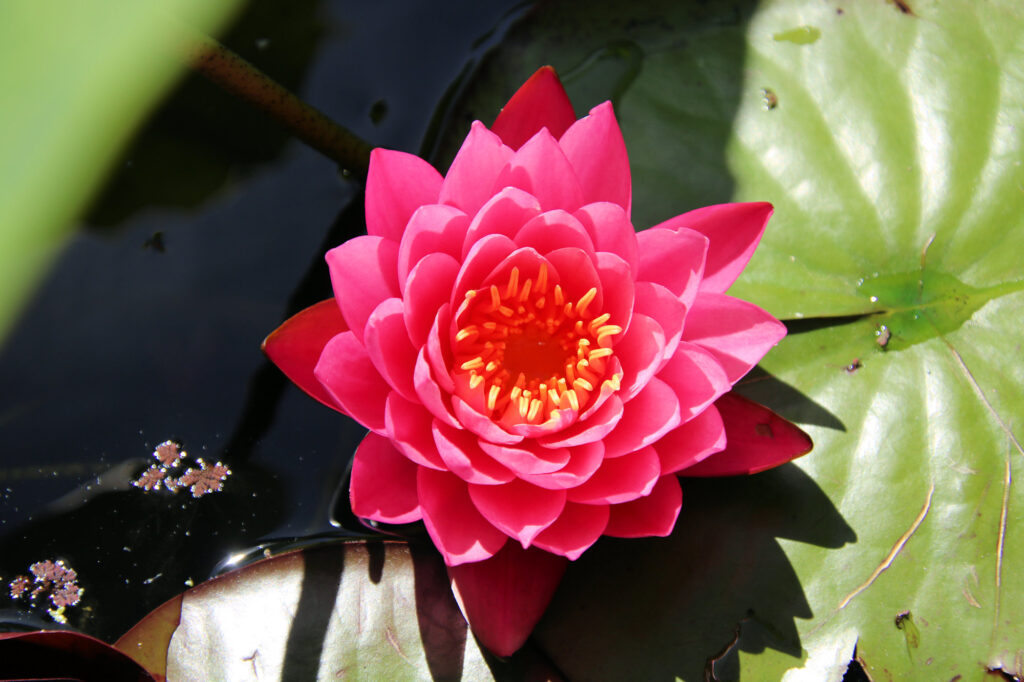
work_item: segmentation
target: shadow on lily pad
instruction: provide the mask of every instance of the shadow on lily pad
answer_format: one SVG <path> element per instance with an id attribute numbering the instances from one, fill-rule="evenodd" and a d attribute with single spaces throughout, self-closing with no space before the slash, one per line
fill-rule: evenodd
<path id="1" fill-rule="evenodd" d="M 702 680 L 712 667 L 717 680 L 739 678 L 739 651 L 758 652 L 770 648 L 793 657 L 796 667 L 803 652 L 795 621 L 813 616 L 796 573 L 778 541 L 779 537 L 834 549 L 856 540 L 856 535 L 818 485 L 793 463 L 771 471 L 743 478 L 684 480 L 683 509 L 673 534 L 666 539 L 604 540 L 571 566 L 535 636 L 568 679 Z"/>

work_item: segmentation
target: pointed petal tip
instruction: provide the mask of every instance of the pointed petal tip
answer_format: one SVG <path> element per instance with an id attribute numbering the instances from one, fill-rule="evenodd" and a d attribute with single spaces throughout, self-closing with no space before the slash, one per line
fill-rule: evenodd
<path id="1" fill-rule="evenodd" d="M 574 109 L 554 69 L 550 66 L 544 66 L 539 69 L 518 89 L 498 115 L 491 128 L 510 148 L 517 149 L 542 128 L 546 127 L 554 137 L 559 138 L 576 120 Z"/>
<path id="2" fill-rule="evenodd" d="M 447 567 L 456 597 L 474 633 L 483 646 L 498 656 L 509 656 L 522 647 L 549 604 L 568 564 L 568 559 L 535 548 L 523 549 L 518 543 L 510 542 L 489 560 Z"/>
<path id="3" fill-rule="evenodd" d="M 314 375 L 314 369 L 325 346 L 336 335 L 345 332 L 348 328 L 334 299 L 326 299 L 297 313 L 285 321 L 262 341 L 261 350 L 291 381 L 313 398 L 333 409 L 341 411 L 340 407 Z"/>

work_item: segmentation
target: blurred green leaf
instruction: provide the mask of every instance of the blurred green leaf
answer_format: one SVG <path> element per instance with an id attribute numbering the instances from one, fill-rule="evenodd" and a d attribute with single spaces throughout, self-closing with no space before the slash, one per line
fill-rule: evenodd
<path id="1" fill-rule="evenodd" d="M 731 293 L 758 303 L 785 319 L 825 318 L 792 323 L 793 333 L 761 363 L 766 372 L 748 379 L 742 391 L 806 426 L 816 441 L 815 451 L 794 465 L 811 478 L 780 498 L 787 471 L 719 484 L 690 483 L 679 528 L 670 540 L 600 545 L 574 565 L 541 626 L 540 639 L 569 678 L 612 679 L 629 671 L 634 677 L 699 679 L 710 670 L 720 679 L 841 679 L 853 644 L 872 679 L 978 678 L 990 668 L 1020 676 L 1024 658 L 1024 578 L 1014 567 L 1024 559 L 1024 501 L 1020 486 L 1024 416 L 1024 370 L 1020 362 L 1024 326 L 1024 16 L 1017 2 L 768 0 L 760 3 L 651 3 L 625 9 L 619 3 L 567 2 L 535 7 L 463 87 L 447 118 L 461 126 L 475 115 L 489 121 L 496 107 L 541 63 L 558 68 L 580 114 L 604 99 L 613 98 L 630 153 L 634 186 L 634 222 L 639 230 L 695 206 L 731 200 L 770 200 L 777 208 L 761 247 Z M 790 518 L 789 527 L 765 525 L 765 514 Z M 450 158 L 451 143 L 441 139 L 437 159 Z"/>
<path id="2" fill-rule="evenodd" d="M 114 159 L 144 117 L 185 66 L 177 53 L 180 41 L 176 23 L 182 21 L 209 33 L 223 24 L 240 0 L 165 0 L 137 3 L 97 0 L 67 3 L 54 0 L 7 0 L 0 5 L 0 144 L 3 154 L 0 163 L 0 339 L 6 333 L 24 301 L 89 200 L 102 183 Z"/>

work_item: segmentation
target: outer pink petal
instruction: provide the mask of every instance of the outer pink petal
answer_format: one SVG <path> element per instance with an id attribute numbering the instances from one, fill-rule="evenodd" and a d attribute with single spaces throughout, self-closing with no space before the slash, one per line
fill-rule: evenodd
<path id="1" fill-rule="evenodd" d="M 627 503 L 612 506 L 610 518 L 604 533 L 609 536 L 629 538 L 657 536 L 662 537 L 668 536 L 673 530 L 681 508 L 682 492 L 677 478 L 674 474 L 660 477 L 649 495 Z"/>
<path id="2" fill-rule="evenodd" d="M 541 130 L 519 149 L 498 176 L 494 185 L 495 192 L 507 186 L 517 187 L 535 196 L 544 210 L 563 209 L 572 212 L 583 204 L 582 193 L 575 171 L 556 140 L 547 130 Z"/>
<path id="3" fill-rule="evenodd" d="M 386 401 L 391 388 L 376 369 L 362 344 L 350 330 L 335 336 L 326 345 L 314 370 L 314 375 L 344 412 L 370 430 L 383 434 L 385 430 L 384 410 Z"/>
<path id="4" fill-rule="evenodd" d="M 469 215 L 474 215 L 490 198 L 494 180 L 513 155 L 513 150 L 502 143 L 501 139 L 478 121 L 474 121 L 469 134 L 463 143 L 444 179 L 440 192 L 439 203 L 456 206 Z"/>
<path id="5" fill-rule="evenodd" d="M 325 346 L 334 336 L 347 330 L 347 326 L 334 299 L 327 299 L 301 311 L 284 322 L 263 341 L 262 348 L 270 360 L 292 381 L 313 398 L 337 411 L 340 407 L 316 378 L 313 371 Z"/>
<path id="6" fill-rule="evenodd" d="M 513 472 L 492 458 L 480 448 L 476 437 L 467 431 L 453 428 L 435 419 L 432 426 L 432 433 L 439 454 L 448 469 L 466 482 L 485 485 L 494 485 L 507 483 L 515 478 Z"/>
<path id="7" fill-rule="evenodd" d="M 553 68 L 546 66 L 537 70 L 519 89 L 512 97 L 499 114 L 491 128 L 510 148 L 517 149 L 536 134 L 540 129 L 546 127 L 556 138 L 561 136 L 576 120 L 574 109 Z"/>
<path id="8" fill-rule="evenodd" d="M 524 224 L 541 213 L 540 203 L 530 194 L 516 187 L 506 187 L 492 196 L 475 215 L 468 229 L 462 251 L 464 260 L 468 256 L 471 248 L 485 236 L 493 234 L 503 235 L 511 239 Z"/>
<path id="9" fill-rule="evenodd" d="M 638 233 L 639 265 L 638 280 L 650 281 L 664 286 L 678 296 L 686 308 L 690 307 L 699 290 L 708 244 L 707 238 L 696 232 L 688 230 L 673 231 L 656 228 L 651 228 Z"/>
<path id="10" fill-rule="evenodd" d="M 724 450 L 681 472 L 685 476 L 725 476 L 755 473 L 777 466 L 809 452 L 813 446 L 810 437 L 795 425 L 763 406 L 732 392 L 720 397 L 715 405 L 721 414 L 725 427 L 727 444 Z"/>
<path id="11" fill-rule="evenodd" d="M 594 246 L 588 233 L 579 221 L 569 213 L 556 209 L 539 215 L 528 222 L 515 234 L 514 241 L 521 247 L 531 247 L 543 255 L 560 248 L 571 247 L 587 253 L 592 259 L 596 256 Z"/>
<path id="12" fill-rule="evenodd" d="M 717 357 L 733 384 L 740 379 L 776 344 L 786 335 L 786 328 L 781 322 L 754 304 L 723 294 L 702 292 L 688 313 L 683 334 L 684 339 L 704 347 Z"/>
<path id="13" fill-rule="evenodd" d="M 665 434 L 680 424 L 680 401 L 673 387 L 657 378 L 653 378 L 648 385 L 624 406 L 624 412 L 615 429 L 604 438 L 606 459 L 618 457 L 634 452 L 657 441 Z"/>
<path id="14" fill-rule="evenodd" d="M 442 181 L 441 175 L 423 159 L 407 153 L 377 148 L 371 152 L 366 191 L 366 215 L 367 231 L 369 235 L 383 237 L 395 242 L 399 242 L 409 219 L 417 208 L 423 205 L 437 203 Z"/>
<path id="15" fill-rule="evenodd" d="M 719 412 L 713 404 L 696 417 L 667 434 L 654 445 L 658 453 L 663 474 L 674 473 L 691 466 L 724 449 L 726 444 L 726 432 Z"/>
<path id="16" fill-rule="evenodd" d="M 508 537 L 492 525 L 478 512 L 470 499 L 466 483 L 451 473 L 420 467 L 417 474 L 418 493 L 424 524 L 432 540 L 450 567 L 467 562 L 479 562 L 492 556 L 504 546 Z"/>
<path id="17" fill-rule="evenodd" d="M 619 205 L 607 202 L 599 202 L 586 205 L 577 210 L 574 214 L 589 232 L 597 250 L 616 254 L 630 265 L 631 270 L 636 271 L 639 263 L 637 235 L 626 211 Z"/>
<path id="18" fill-rule="evenodd" d="M 701 347 L 687 342 L 681 342 L 674 355 L 660 372 L 657 377 L 670 385 L 678 397 L 681 410 L 681 422 L 685 422 L 699 414 L 721 396 L 731 390 L 732 383 L 716 357 Z"/>
<path id="19" fill-rule="evenodd" d="M 551 490 L 538 487 L 514 478 L 510 483 L 499 485 L 468 485 L 470 498 L 483 516 L 494 526 L 522 544 L 524 548 L 529 546 L 535 537 L 557 519 L 565 506 L 566 494 L 564 490 Z"/>
<path id="20" fill-rule="evenodd" d="M 459 268 L 459 263 L 449 255 L 442 253 L 434 253 L 424 257 L 411 272 L 405 284 L 404 297 L 404 311 L 406 328 L 411 342 L 418 348 L 424 345 L 439 310 L 448 303 Z"/>
<path id="21" fill-rule="evenodd" d="M 417 401 L 417 396 L 413 380 L 417 351 L 411 343 L 406 329 L 403 300 L 392 298 L 381 302 L 369 317 L 364 334 L 364 342 L 366 350 L 374 365 L 388 384 L 408 400 Z"/>
<path id="22" fill-rule="evenodd" d="M 655 320 L 647 316 L 635 313 L 625 334 L 614 344 L 613 349 L 622 366 L 623 374 L 620 396 L 627 401 L 643 389 L 660 368 L 666 342 L 664 332 Z"/>
<path id="23" fill-rule="evenodd" d="M 636 499 L 650 493 L 661 474 L 660 463 L 656 452 L 651 446 L 642 449 L 621 457 L 606 459 L 597 472 L 581 485 L 568 491 L 568 501 L 586 504 L 618 504 Z"/>
<path id="24" fill-rule="evenodd" d="M 552 448 L 573 447 L 601 440 L 615 427 L 622 415 L 623 409 L 623 403 L 617 394 L 612 394 L 601 407 L 596 410 L 588 419 L 580 421 L 558 433 L 539 438 L 538 442 L 543 446 Z"/>
<path id="25" fill-rule="evenodd" d="M 605 102 L 591 110 L 589 115 L 575 122 L 558 141 L 578 174 L 583 191 L 583 198 L 586 203 L 606 201 L 619 205 L 629 214 L 631 205 L 631 181 L 628 155 L 621 131 L 615 117 L 611 102 Z"/>
<path id="26" fill-rule="evenodd" d="M 386 401 L 385 412 L 386 431 L 394 446 L 411 461 L 417 464 L 440 470 L 448 470 L 437 450 L 432 434 L 433 417 L 422 405 L 405 400 L 396 392 L 391 392 Z"/>
<path id="27" fill-rule="evenodd" d="M 535 485 L 550 489 L 565 489 L 578 486 L 588 479 L 597 471 L 604 459 L 604 447 L 602 442 L 599 440 L 570 448 L 570 459 L 566 466 L 557 471 L 545 474 L 532 475 L 520 474 L 520 478 Z"/>
<path id="28" fill-rule="evenodd" d="M 446 253 L 454 259 L 461 259 L 461 247 L 470 222 L 469 217 L 459 209 L 451 206 L 433 204 L 420 207 L 413 214 L 403 235 L 400 244 L 397 262 L 398 281 L 404 295 L 407 278 L 410 272 L 424 256 L 436 253 Z"/>
<path id="29" fill-rule="evenodd" d="M 423 517 L 418 502 L 417 483 L 417 471 L 419 467 L 397 451 L 388 439 L 373 433 L 368 433 L 357 449 L 353 460 L 350 489 L 350 498 L 353 512 L 358 516 L 388 523 L 410 523 Z"/>
<path id="30" fill-rule="evenodd" d="M 571 560 L 576 560 L 587 549 L 594 544 L 604 532 L 609 519 L 609 507 L 605 505 L 588 505 L 566 502 L 565 507 L 559 518 L 536 537 L 533 542 L 535 546 L 550 552 L 564 556 Z"/>
<path id="31" fill-rule="evenodd" d="M 710 244 L 704 278 L 701 285 L 702 290 L 721 293 L 727 290 L 740 274 L 753 254 L 760 240 L 766 225 L 773 212 L 772 204 L 763 202 L 749 203 L 732 203 L 703 207 L 675 217 L 657 226 L 669 229 L 688 228 L 702 233 L 710 239 Z"/>
<path id="32" fill-rule="evenodd" d="M 350 240 L 329 251 L 326 256 L 336 301 L 347 323 L 357 338 L 361 340 L 366 322 L 373 310 L 385 299 L 401 296 L 397 275 L 398 243 L 375 236 L 361 236 Z"/>
<path id="33" fill-rule="evenodd" d="M 565 558 L 534 548 L 524 550 L 517 543 L 507 543 L 503 549 L 488 560 L 451 566 L 448 570 L 457 598 L 474 633 L 483 645 L 498 656 L 509 656 L 523 645 L 549 604 L 568 564 Z"/>
<path id="34" fill-rule="evenodd" d="M 674 355 L 681 338 L 687 309 L 677 296 L 662 285 L 651 282 L 637 282 L 635 286 L 635 295 L 634 312 L 651 317 L 661 326 L 666 338 L 663 354 L 662 364 Z"/>

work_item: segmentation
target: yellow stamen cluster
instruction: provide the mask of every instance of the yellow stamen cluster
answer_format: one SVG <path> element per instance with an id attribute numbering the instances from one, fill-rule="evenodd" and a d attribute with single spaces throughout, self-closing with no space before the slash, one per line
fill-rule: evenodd
<path id="1" fill-rule="evenodd" d="M 519 423 L 542 424 L 557 410 L 570 409 L 577 412 L 586 407 L 593 393 L 606 383 L 615 391 L 619 388 L 620 375 L 607 376 L 607 364 L 613 353 L 613 339 L 623 328 L 609 323 L 610 314 L 596 314 L 590 309 L 598 290 L 593 287 L 575 301 L 567 301 L 561 285 L 549 286 L 547 265 L 542 263 L 536 277 L 520 281 L 520 268 L 512 268 L 506 285 L 468 291 L 458 313 L 459 327 L 455 340 L 456 375 L 462 374 L 470 393 L 468 403 L 484 407 L 493 419 L 507 425 Z"/>

